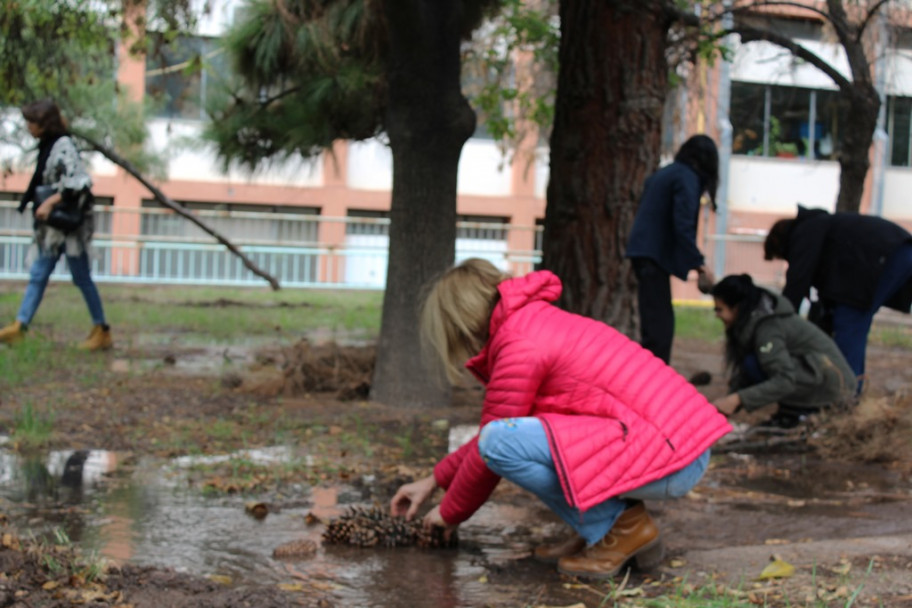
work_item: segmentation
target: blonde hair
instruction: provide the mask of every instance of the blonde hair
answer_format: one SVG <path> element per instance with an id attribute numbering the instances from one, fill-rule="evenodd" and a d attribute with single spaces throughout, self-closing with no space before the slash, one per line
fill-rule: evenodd
<path id="1" fill-rule="evenodd" d="M 487 341 L 490 316 L 499 296 L 497 286 L 508 277 L 487 260 L 471 258 L 448 270 L 432 284 L 422 305 L 420 316 L 420 329 L 423 347 L 441 364 L 447 379 L 452 383 L 458 382 L 465 361 L 479 352 Z"/>

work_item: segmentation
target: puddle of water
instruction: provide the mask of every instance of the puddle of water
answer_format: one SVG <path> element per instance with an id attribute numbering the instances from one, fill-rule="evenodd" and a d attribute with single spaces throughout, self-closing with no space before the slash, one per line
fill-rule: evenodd
<path id="1" fill-rule="evenodd" d="M 329 591 L 343 605 L 385 608 L 421 606 L 450 607 L 477 606 L 491 601 L 498 593 L 481 580 L 489 565 L 525 558 L 531 551 L 528 531 L 515 523 L 534 521 L 541 506 L 530 500 L 530 507 L 487 503 L 460 531 L 461 548 L 453 550 L 388 549 L 321 546 L 322 525 L 308 526 L 305 519 L 309 512 L 325 520 L 339 515 L 351 504 L 365 504 L 369 498 L 351 486 L 299 489 L 302 500 L 259 521 L 245 514 L 244 504 L 250 497 L 207 498 L 186 489 L 184 470 L 194 464 L 217 461 L 209 457 L 181 458 L 166 462 L 148 460 L 128 469 L 120 469 L 122 458 L 106 451 L 52 452 L 42 459 L 24 460 L 0 449 L 0 494 L 28 516 L 31 527 L 40 533 L 59 525 L 79 547 L 116 562 L 166 567 L 194 574 L 227 576 L 237 583 L 310 582 Z M 288 541 L 308 538 L 319 546 L 316 555 L 296 561 L 273 560 L 272 550 Z M 231 455 L 264 462 L 302 461 L 306 458 L 284 447 Z"/>

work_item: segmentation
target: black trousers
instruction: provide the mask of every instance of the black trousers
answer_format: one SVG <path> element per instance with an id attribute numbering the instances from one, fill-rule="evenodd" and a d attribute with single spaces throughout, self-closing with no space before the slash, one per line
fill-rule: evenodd
<path id="1" fill-rule="evenodd" d="M 638 300 L 641 335 L 640 344 L 666 363 L 670 362 L 675 323 L 671 292 L 670 275 L 649 258 L 632 258 L 632 265 L 638 281 Z"/>

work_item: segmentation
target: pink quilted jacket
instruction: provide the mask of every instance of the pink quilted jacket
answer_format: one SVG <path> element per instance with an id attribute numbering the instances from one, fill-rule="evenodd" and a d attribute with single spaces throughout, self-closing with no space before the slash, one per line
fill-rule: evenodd
<path id="1" fill-rule="evenodd" d="M 480 427 L 493 420 L 513 417 L 536 416 L 543 422 L 567 501 L 583 511 L 608 499 L 661 478 L 690 464 L 731 428 L 727 421 L 691 384 L 647 350 L 604 323 L 564 311 L 551 304 L 561 293 L 560 279 L 546 270 L 502 282 L 499 288 L 501 298 L 491 317 L 489 340 L 481 352 L 465 364 L 486 386 Z M 441 517 L 452 525 L 468 519 L 487 500 L 500 478 L 486 467 L 479 454 L 476 437 L 440 461 L 433 471 L 437 484 L 447 490 L 440 507 Z"/>

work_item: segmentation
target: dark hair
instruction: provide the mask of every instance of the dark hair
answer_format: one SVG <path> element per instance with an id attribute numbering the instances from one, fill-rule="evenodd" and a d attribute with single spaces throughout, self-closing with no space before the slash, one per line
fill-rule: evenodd
<path id="1" fill-rule="evenodd" d="M 683 144 L 675 155 L 674 160 L 690 166 L 701 178 L 705 190 L 710 198 L 713 211 L 717 210 L 716 193 L 719 182 L 719 159 L 718 150 L 715 143 L 709 136 L 701 134 L 692 136 Z"/>
<path id="2" fill-rule="evenodd" d="M 726 359 L 730 366 L 736 369 L 746 353 L 739 344 L 737 337 L 748 320 L 752 311 L 759 305 L 764 290 L 755 285 L 750 275 L 745 274 L 727 276 L 713 286 L 710 293 L 714 297 L 735 311 L 735 319 L 726 330 Z"/>
<path id="3" fill-rule="evenodd" d="M 778 258 L 787 260 L 789 235 L 795 219 L 781 219 L 774 223 L 768 233 L 764 243 L 764 259 L 768 261 Z"/>
<path id="4" fill-rule="evenodd" d="M 59 108 L 55 102 L 49 99 L 45 99 L 24 105 L 21 109 L 23 117 L 28 121 L 37 124 L 41 129 L 41 137 L 65 135 L 68 131 L 66 123 L 62 116 Z"/>

